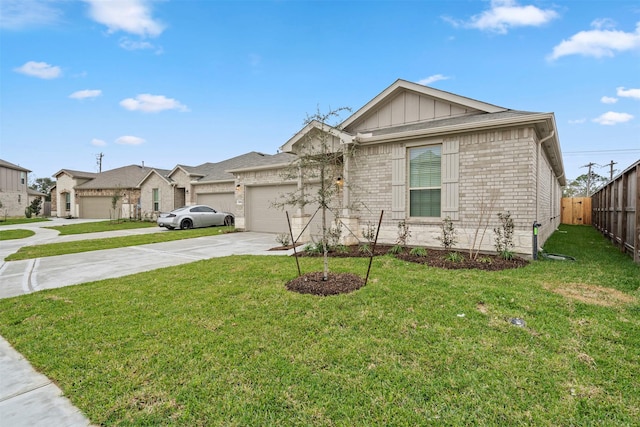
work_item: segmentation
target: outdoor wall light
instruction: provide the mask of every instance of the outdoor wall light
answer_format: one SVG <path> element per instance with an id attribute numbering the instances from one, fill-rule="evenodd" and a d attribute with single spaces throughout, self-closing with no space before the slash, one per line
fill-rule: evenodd
<path id="1" fill-rule="evenodd" d="M 336 185 L 341 186 L 343 185 L 342 177 L 338 177 L 336 180 Z"/>
<path id="2" fill-rule="evenodd" d="M 235 188 L 237 189 L 235 190 L 239 192 L 241 189 L 241 184 L 237 184 Z"/>

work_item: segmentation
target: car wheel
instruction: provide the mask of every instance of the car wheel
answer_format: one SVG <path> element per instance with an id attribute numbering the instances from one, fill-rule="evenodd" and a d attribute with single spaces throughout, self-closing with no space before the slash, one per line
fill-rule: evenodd
<path id="1" fill-rule="evenodd" d="M 193 224 L 191 220 L 190 219 L 186 219 L 182 221 L 180 225 L 180 228 L 184 230 L 185 229 L 189 229 L 193 228 Z"/>
<path id="2" fill-rule="evenodd" d="M 226 226 L 230 226 L 234 225 L 234 218 L 231 216 L 226 216 L 224 219 L 224 225 Z"/>

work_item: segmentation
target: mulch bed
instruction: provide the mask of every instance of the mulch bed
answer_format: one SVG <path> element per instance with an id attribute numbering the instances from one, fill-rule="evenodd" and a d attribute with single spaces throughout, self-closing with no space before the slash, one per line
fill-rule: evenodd
<path id="1" fill-rule="evenodd" d="M 303 275 L 294 279 L 285 285 L 288 290 L 304 294 L 310 294 L 323 296 L 334 295 L 352 292 L 364 286 L 364 279 L 354 274 L 348 273 L 328 273 L 327 281 L 323 280 L 323 272 L 311 272 Z"/>
<path id="2" fill-rule="evenodd" d="M 447 269 L 475 269 L 487 271 L 496 271 L 524 267 L 530 262 L 516 257 L 510 260 L 506 260 L 495 254 L 480 254 L 476 260 L 470 260 L 467 252 L 459 252 L 458 262 L 447 259 L 449 252 L 436 249 L 427 249 L 427 254 L 423 256 L 410 255 L 408 250 L 403 253 L 393 255 L 398 259 L 409 262 L 426 265 L 433 267 Z M 286 288 L 291 291 L 308 294 L 327 296 L 355 291 L 364 285 L 364 279 L 356 275 L 348 273 L 329 273 L 328 280 L 324 281 L 322 272 L 313 272 L 301 276 L 287 283 Z M 359 246 L 347 246 L 344 251 L 329 251 L 329 257 L 368 257 L 366 253 L 361 252 Z M 388 254 L 391 246 L 385 245 L 376 245 L 375 256 Z M 299 251 L 297 257 L 322 257 L 322 253 L 312 253 L 305 251 Z"/>

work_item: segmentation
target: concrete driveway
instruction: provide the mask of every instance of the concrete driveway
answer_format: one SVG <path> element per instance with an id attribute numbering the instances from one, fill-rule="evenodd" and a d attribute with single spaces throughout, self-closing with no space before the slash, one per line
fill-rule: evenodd
<path id="1" fill-rule="evenodd" d="M 267 251 L 277 245 L 274 235 L 261 233 L 246 232 L 225 234 L 170 242 L 74 254 L 20 261 L 0 262 L 0 298 L 6 298 L 45 289 L 55 288 L 122 276 L 200 260 L 237 254 L 276 255 L 287 255 L 290 251 Z M 35 370 L 4 338 L 0 337 L 0 420 L 0 424 L 14 427 L 54 426 L 85 427 L 90 425 L 90 421 L 65 397 L 60 389 L 49 379 Z M 18 250 L 21 246 L 77 240 L 161 232 L 180 233 L 155 227 L 113 232 L 66 236 L 58 236 L 58 232 L 43 227 L 88 221 L 57 219 L 53 221 L 2 227 L 2 230 L 31 228 L 36 234 L 30 238 L 5 241 L 0 242 L 0 260 Z"/>
<path id="2" fill-rule="evenodd" d="M 111 278 L 217 257 L 248 254 L 259 255 L 287 255 L 290 251 L 268 251 L 278 245 L 274 235 L 265 233 L 239 232 L 152 244 L 17 261 L 2 262 L 0 269 L 0 298 L 16 296 L 41 290 L 61 287 Z M 31 229 L 37 233 L 28 239 L 2 241 L 0 252 L 1 259 L 18 250 L 20 246 L 59 242 L 161 232 L 180 233 L 180 230 L 171 231 L 157 227 L 78 235 L 58 236 L 58 231 L 42 228 L 75 220 L 61 220 L 57 219 L 54 224 L 47 222 L 16 226 L 2 227 L 3 230 L 11 228 Z"/>

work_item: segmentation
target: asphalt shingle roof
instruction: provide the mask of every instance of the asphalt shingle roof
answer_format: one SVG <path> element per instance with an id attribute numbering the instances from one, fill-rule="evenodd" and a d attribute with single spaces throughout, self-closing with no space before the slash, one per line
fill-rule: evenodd
<path id="1" fill-rule="evenodd" d="M 155 169 L 149 167 L 137 165 L 132 165 L 128 166 L 122 167 L 94 174 L 94 179 L 75 187 L 79 189 L 95 189 L 118 188 L 136 188 L 142 178 L 148 174 L 150 170 Z"/>

